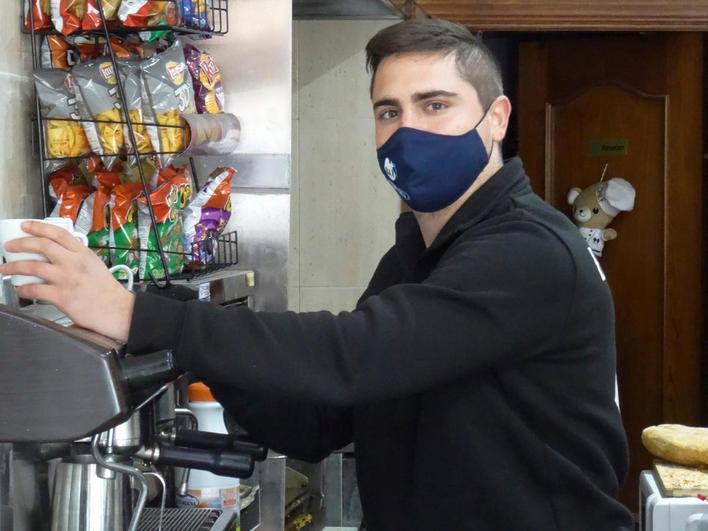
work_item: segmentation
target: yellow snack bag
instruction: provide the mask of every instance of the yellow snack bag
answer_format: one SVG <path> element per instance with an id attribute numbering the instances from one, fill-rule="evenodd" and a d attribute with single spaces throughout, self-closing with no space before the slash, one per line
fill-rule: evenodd
<path id="1" fill-rule="evenodd" d="M 72 74 L 79 88 L 79 109 L 83 118 L 89 121 L 84 125 L 90 145 L 95 153 L 102 157 L 105 166 L 110 169 L 115 161 L 124 148 L 123 115 L 121 111 L 117 88 L 118 79 L 110 58 L 105 57 L 79 64 L 72 69 Z"/>
<path id="2" fill-rule="evenodd" d="M 128 112 L 134 130 L 137 151 L 142 154 L 147 154 L 155 151 L 153 146 L 145 124 L 145 117 L 143 113 L 143 88 L 141 78 L 140 62 L 135 60 L 120 60 L 118 64 L 120 76 L 123 83 Z M 131 154 L 134 151 L 126 125 L 124 132 L 125 144 Z"/>
<path id="3" fill-rule="evenodd" d="M 75 95 L 75 87 L 70 74 L 63 70 L 57 69 L 38 69 L 33 74 L 35 84 L 39 98 L 42 118 L 44 119 L 45 149 L 48 158 L 70 158 L 83 156 L 90 153 L 91 149 L 81 122 Z"/>
<path id="4" fill-rule="evenodd" d="M 160 154 L 163 167 L 167 166 L 175 156 L 186 148 L 186 134 L 185 123 L 182 117 L 185 114 L 192 114 L 196 112 L 192 80 L 185 59 L 181 42 L 178 40 L 165 51 L 142 62 L 141 67 L 146 98 L 146 117 L 158 125 L 147 127 L 153 145 Z"/>

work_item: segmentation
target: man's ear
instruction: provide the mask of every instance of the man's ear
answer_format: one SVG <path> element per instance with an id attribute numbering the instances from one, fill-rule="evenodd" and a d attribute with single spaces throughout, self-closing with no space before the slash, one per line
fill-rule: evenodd
<path id="1" fill-rule="evenodd" d="M 511 103 L 508 97 L 502 95 L 493 102 L 489 110 L 491 133 L 492 140 L 498 144 L 502 142 L 505 137 L 508 128 L 510 116 L 512 111 Z"/>

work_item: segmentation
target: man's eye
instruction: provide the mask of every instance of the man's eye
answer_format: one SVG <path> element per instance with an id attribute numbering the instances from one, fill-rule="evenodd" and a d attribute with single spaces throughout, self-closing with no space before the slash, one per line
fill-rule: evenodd
<path id="1" fill-rule="evenodd" d="M 398 115 L 397 111 L 393 110 L 386 110 L 379 114 L 379 119 L 384 120 L 389 120 L 396 117 Z"/>
<path id="2" fill-rule="evenodd" d="M 447 105 L 443 103 L 439 102 L 433 102 L 427 105 L 427 109 L 431 111 L 439 111 L 443 110 L 447 108 Z"/>

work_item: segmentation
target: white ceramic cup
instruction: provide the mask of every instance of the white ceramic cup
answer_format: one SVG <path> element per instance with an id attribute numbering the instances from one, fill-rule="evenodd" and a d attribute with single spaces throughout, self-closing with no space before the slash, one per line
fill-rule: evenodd
<path id="1" fill-rule="evenodd" d="M 21 229 L 22 222 L 31 221 L 39 221 L 63 228 L 69 232 L 84 245 L 88 245 L 88 238 L 83 234 L 74 230 L 73 224 L 71 220 L 67 218 L 51 217 L 43 220 L 21 219 L 10 219 L 0 220 L 0 251 L 7 262 L 28 261 L 37 261 L 48 262 L 48 259 L 43 255 L 32 253 L 13 253 L 5 250 L 5 244 L 16 239 L 30 236 Z M 31 284 L 45 283 L 42 279 L 34 276 L 13 275 L 11 282 L 16 287 Z"/>

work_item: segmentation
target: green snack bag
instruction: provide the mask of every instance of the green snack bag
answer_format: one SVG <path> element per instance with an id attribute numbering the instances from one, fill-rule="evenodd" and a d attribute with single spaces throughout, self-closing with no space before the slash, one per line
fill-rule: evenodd
<path id="1" fill-rule="evenodd" d="M 111 259 L 112 265 L 127 265 L 137 275 L 140 263 L 140 242 L 138 234 L 136 202 L 142 191 L 142 185 L 134 183 L 126 183 L 115 187 L 111 195 L 111 222 L 110 233 Z"/>
<path id="2" fill-rule="evenodd" d="M 191 181 L 184 171 L 174 173 L 170 167 L 162 172 L 170 172 L 171 176 L 160 185 L 150 196 L 161 245 L 165 255 L 168 270 L 170 274 L 178 274 L 182 272 L 185 260 L 183 238 L 182 210 L 191 197 Z M 139 232 L 141 248 L 148 251 L 141 254 L 139 272 L 140 278 L 149 278 L 151 274 L 156 279 L 165 278 L 165 272 L 158 249 L 156 237 L 148 209 L 145 196 L 139 198 L 138 205 Z"/>

